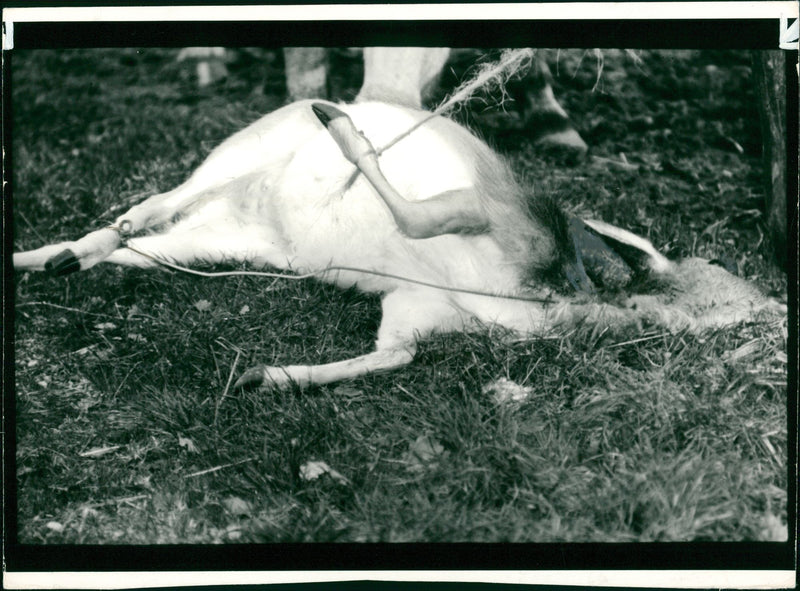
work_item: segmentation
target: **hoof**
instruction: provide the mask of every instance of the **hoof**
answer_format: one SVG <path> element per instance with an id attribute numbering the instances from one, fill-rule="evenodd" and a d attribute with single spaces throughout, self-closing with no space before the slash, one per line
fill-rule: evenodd
<path id="1" fill-rule="evenodd" d="M 570 128 L 543 135 L 536 140 L 536 143 L 543 148 L 549 148 L 555 150 L 559 149 L 568 152 L 572 152 L 577 156 L 583 156 L 588 150 L 588 146 L 576 130 Z"/>
<path id="2" fill-rule="evenodd" d="M 559 163 L 573 166 L 578 164 L 585 159 L 588 150 L 588 146 L 574 129 L 567 129 L 565 130 L 552 133 L 540 137 L 534 141 L 535 149 L 541 154 Z"/>
<path id="3" fill-rule="evenodd" d="M 312 110 L 320 121 L 326 127 L 328 127 L 331 120 L 341 117 L 347 117 L 347 115 L 336 107 L 323 103 L 313 103 L 311 106 Z"/>
<path id="4" fill-rule="evenodd" d="M 66 249 L 56 255 L 52 256 L 45 264 L 45 270 L 56 276 L 64 276 L 76 272 L 80 270 L 80 263 L 76 255 L 70 249 Z"/>
<path id="5" fill-rule="evenodd" d="M 256 389 L 264 384 L 265 371 L 260 367 L 256 367 L 248 370 L 234 383 L 234 388 L 241 389 Z"/>
<path id="6" fill-rule="evenodd" d="M 251 368 L 244 372 L 234 385 L 235 388 L 248 389 L 253 389 L 261 387 L 266 387 L 285 388 L 293 383 L 285 368 L 278 367 L 271 367 L 262 365 Z"/>

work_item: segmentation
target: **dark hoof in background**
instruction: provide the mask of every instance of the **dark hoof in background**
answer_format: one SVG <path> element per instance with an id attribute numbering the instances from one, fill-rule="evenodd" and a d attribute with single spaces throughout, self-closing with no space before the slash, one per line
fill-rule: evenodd
<path id="1" fill-rule="evenodd" d="M 80 263 L 76 255 L 69 249 L 65 250 L 49 259 L 45 264 L 45 270 L 55 276 L 64 276 L 76 272 L 80 270 Z"/>
<path id="2" fill-rule="evenodd" d="M 585 159 L 588 149 L 589 148 L 575 129 L 568 129 L 566 130 L 549 134 L 541 137 L 534 142 L 534 148 L 537 152 L 546 156 L 553 160 L 564 164 L 573 166 L 579 164 Z"/>
<path id="3" fill-rule="evenodd" d="M 535 155 L 542 158 L 546 161 L 559 165 L 572 167 L 581 164 L 587 157 L 588 147 L 577 131 L 572 128 L 544 135 L 528 127 L 524 127 L 504 129 L 495 132 L 495 139 L 499 146 L 507 150 L 519 149 L 527 145 L 531 147 Z"/>
<path id="4" fill-rule="evenodd" d="M 574 165 L 580 163 L 586 155 L 589 148 L 570 120 L 561 113 L 549 110 L 530 113 L 524 120 L 524 128 L 532 139 L 535 150 L 540 153 L 565 164 Z"/>

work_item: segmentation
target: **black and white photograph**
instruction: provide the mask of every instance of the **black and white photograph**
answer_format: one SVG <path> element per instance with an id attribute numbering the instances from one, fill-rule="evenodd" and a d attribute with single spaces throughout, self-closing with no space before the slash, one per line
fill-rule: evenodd
<path id="1" fill-rule="evenodd" d="M 474 39 L 447 48 L 426 37 L 417 44 L 333 43 L 323 35 L 293 44 L 219 44 L 14 48 L 6 65 L 12 212 L 13 374 L 16 544 L 39 546 L 439 543 L 541 544 L 687 542 L 788 542 L 793 534 L 787 406 L 792 310 L 788 264 L 795 259 L 796 210 L 786 206 L 789 171 L 787 105 L 797 53 L 776 48 L 772 49 L 603 46 L 523 46 L 517 34 L 507 47 Z"/>

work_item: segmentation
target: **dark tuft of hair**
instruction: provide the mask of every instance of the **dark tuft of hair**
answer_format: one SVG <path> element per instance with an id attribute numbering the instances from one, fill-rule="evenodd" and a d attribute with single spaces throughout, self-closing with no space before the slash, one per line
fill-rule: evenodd
<path id="1" fill-rule="evenodd" d="M 544 283 L 560 292 L 567 292 L 571 290 L 564 271 L 565 263 L 576 258 L 575 247 L 570 235 L 569 221 L 568 217 L 552 196 L 542 196 L 536 197 L 529 195 L 525 202 L 527 209 L 527 214 L 549 232 L 553 240 L 553 256 L 547 260 L 545 265 L 529 267 L 525 282 L 538 283 Z"/>
<path id="2" fill-rule="evenodd" d="M 566 256 L 575 256 L 573 243 L 570 237 L 569 220 L 567 216 L 552 196 L 540 196 L 535 198 L 531 196 L 526 202 L 529 215 L 540 222 L 542 226 L 548 228 L 551 232 L 554 239 L 556 251 Z"/>

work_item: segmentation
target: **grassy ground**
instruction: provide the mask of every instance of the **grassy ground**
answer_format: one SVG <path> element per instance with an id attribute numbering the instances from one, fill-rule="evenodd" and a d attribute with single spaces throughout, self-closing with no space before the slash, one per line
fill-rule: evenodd
<path id="1" fill-rule="evenodd" d="M 21 543 L 148 543 L 265 541 L 586 541 L 780 540 L 786 537 L 786 326 L 756 324 L 704 335 L 595 333 L 589 330 L 528 340 L 499 340 L 497 332 L 431 337 L 407 370 L 299 392 L 239 392 L 228 389 L 231 378 L 255 363 L 321 363 L 370 351 L 380 315 L 377 297 L 311 282 L 286 283 L 247 278 L 208 280 L 165 272 L 100 267 L 66 278 L 20 273 L 16 278 L 17 493 Z M 758 124 L 747 55 L 733 52 L 604 52 L 601 76 L 595 54 L 569 51 L 553 57 L 558 94 L 596 157 L 571 168 L 539 157 L 509 115 L 473 113 L 473 121 L 542 192 L 554 192 L 569 210 L 599 217 L 647 236 L 669 256 L 731 257 L 743 275 L 785 300 L 785 275 L 771 266 L 761 224 L 762 186 Z M 265 53 L 241 54 L 226 82 L 209 90 L 197 90 L 191 68 L 175 63 L 173 50 L 16 51 L 12 65 L 16 250 L 77 237 L 116 217 L 126 205 L 177 185 L 224 137 L 284 102 L 280 57 Z M 527 402 L 500 406 L 482 388 L 501 377 L 531 388 Z M 338 96 L 352 97 L 358 67 L 340 55 L 343 76 L 333 81 Z M 310 479 L 311 462 L 324 462 L 331 471 Z"/>

